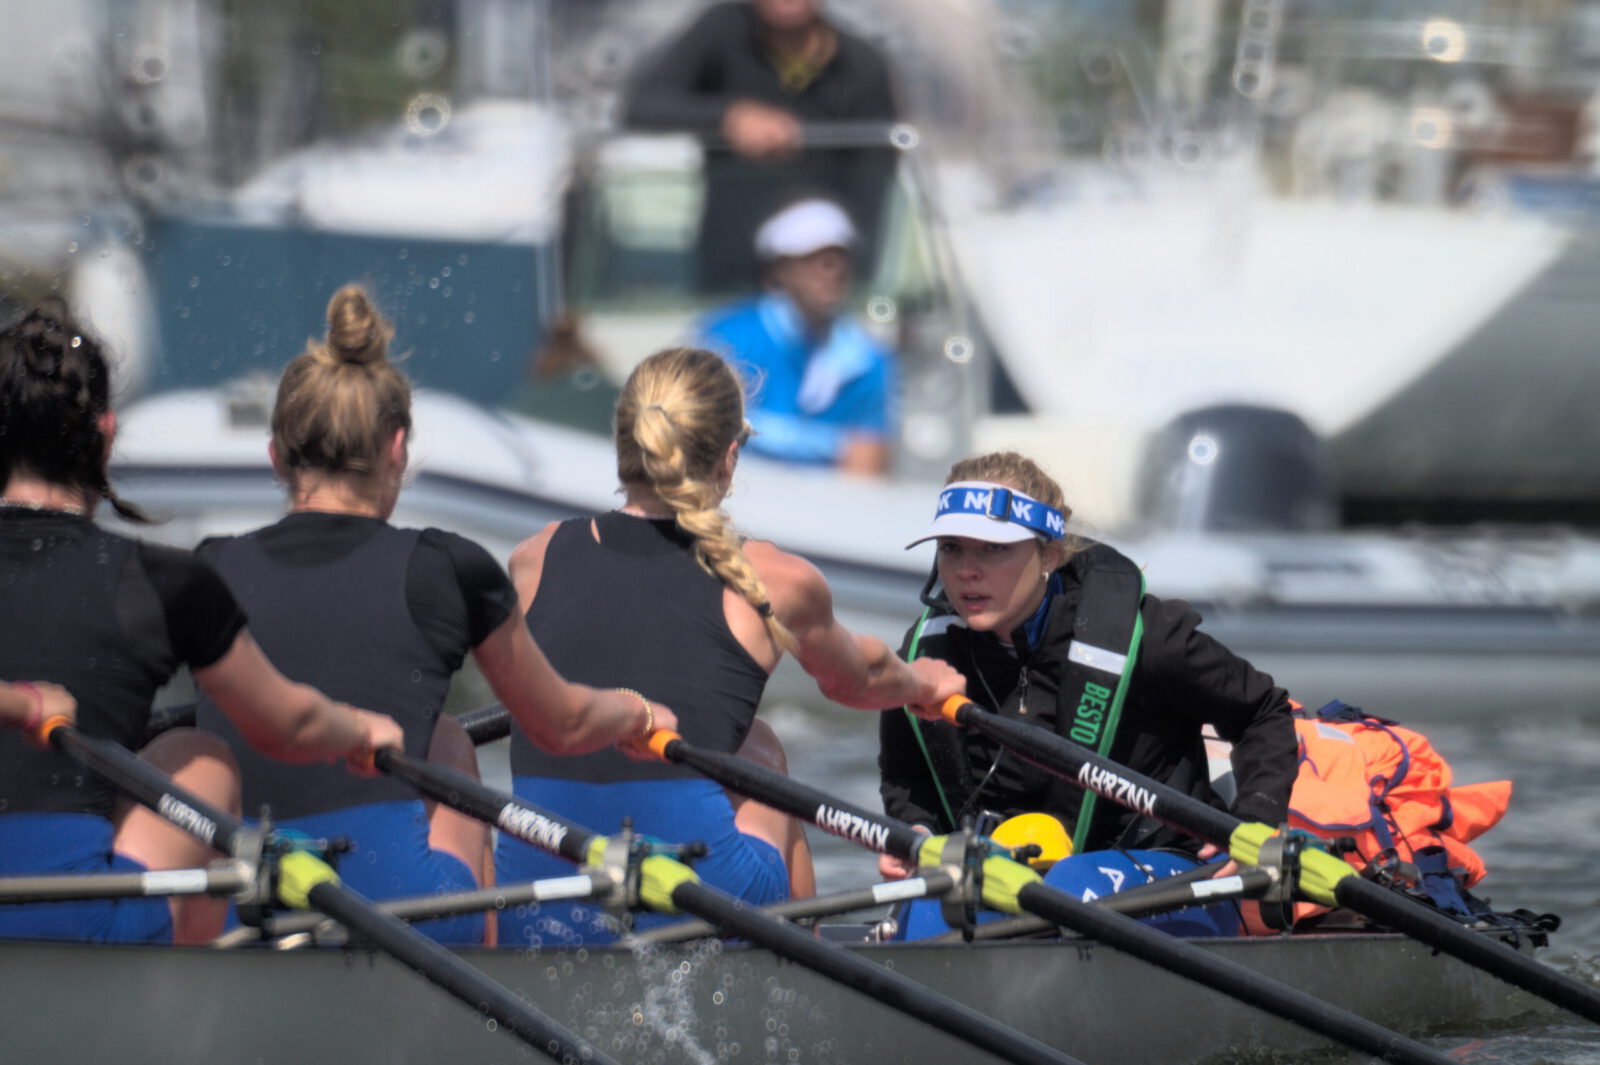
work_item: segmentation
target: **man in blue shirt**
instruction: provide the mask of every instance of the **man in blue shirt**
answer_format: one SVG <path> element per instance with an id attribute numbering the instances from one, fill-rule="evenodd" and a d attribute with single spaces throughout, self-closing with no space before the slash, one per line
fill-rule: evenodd
<path id="1" fill-rule="evenodd" d="M 714 313 L 699 324 L 699 343 L 724 355 L 745 379 L 752 395 L 746 414 L 756 433 L 746 446 L 755 453 L 786 461 L 837 468 L 857 474 L 880 475 L 888 473 L 898 394 L 898 376 L 892 354 L 843 309 L 851 290 L 856 230 L 843 209 L 828 199 L 804 199 L 780 210 L 760 226 L 755 238 L 756 253 L 765 265 L 768 287 L 762 295 Z"/>

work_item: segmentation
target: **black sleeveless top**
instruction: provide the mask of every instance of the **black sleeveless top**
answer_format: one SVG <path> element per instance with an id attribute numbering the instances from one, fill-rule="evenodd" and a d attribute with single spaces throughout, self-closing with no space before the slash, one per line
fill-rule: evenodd
<path id="1" fill-rule="evenodd" d="M 250 615 L 250 630 L 267 656 L 287 677 L 313 686 L 335 699 L 392 716 L 404 729 L 406 754 L 425 758 L 452 676 L 469 648 L 465 627 L 453 647 L 436 647 L 421 629 L 408 601 L 408 574 L 426 531 L 395 528 L 377 518 L 308 513 L 290 515 L 276 525 L 242 536 L 206 541 L 200 553 L 215 565 Z M 341 764 L 290 765 L 257 753 L 215 706 L 201 695 L 198 725 L 227 739 L 241 765 L 244 813 L 254 817 L 268 803 L 275 818 L 294 818 L 372 802 L 415 798 L 414 788 L 393 778 L 357 778 Z"/>
<path id="2" fill-rule="evenodd" d="M 218 574 L 187 551 L 149 544 L 100 529 L 87 517 L 0 506 L 0 676 L 10 680 L 43 680 L 61 684 L 78 700 L 77 722 L 82 731 L 136 749 L 145 741 L 152 697 L 181 665 L 204 669 L 226 655 L 246 620 Z M 33 748 L 13 729 L 0 729 L 0 813 L 49 812 L 87 813 L 110 817 L 115 807 L 116 791 L 60 753 Z"/>
<path id="3" fill-rule="evenodd" d="M 700 567 L 693 554 L 693 538 L 670 520 L 651 520 L 610 512 L 593 518 L 600 540 L 593 539 L 588 518 L 567 520 L 558 527 L 548 546 L 537 595 L 526 616 L 530 631 L 555 668 L 569 680 L 603 688 L 630 687 L 673 708 L 685 740 L 708 749 L 732 753 L 741 745 L 754 718 L 768 675 L 729 630 L 723 609 L 723 584 Z M 519 731 L 512 731 L 512 773 L 599 783 L 645 779 L 672 779 L 698 776 L 693 770 L 673 764 L 635 761 L 611 749 L 581 756 L 554 757 L 539 750 Z"/>

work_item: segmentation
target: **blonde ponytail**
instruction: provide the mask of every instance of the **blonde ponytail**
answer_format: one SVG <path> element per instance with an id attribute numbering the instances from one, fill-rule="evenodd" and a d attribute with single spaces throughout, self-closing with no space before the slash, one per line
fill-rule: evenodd
<path id="1" fill-rule="evenodd" d="M 678 526 L 694 537 L 696 558 L 707 572 L 740 595 L 761 617 L 771 640 L 780 648 L 793 654 L 798 649 L 796 639 L 775 615 L 766 588 L 742 549 L 742 539 L 718 505 L 714 478 L 720 461 L 745 428 L 743 390 L 737 375 L 718 355 L 702 349 L 680 348 L 663 350 L 644 360 L 628 379 L 617 402 L 615 430 L 619 478 L 623 483 L 646 484 L 673 512 Z"/>

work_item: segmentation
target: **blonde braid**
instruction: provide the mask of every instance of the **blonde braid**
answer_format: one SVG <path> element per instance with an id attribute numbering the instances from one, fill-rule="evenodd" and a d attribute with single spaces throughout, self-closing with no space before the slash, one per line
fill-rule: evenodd
<path id="1" fill-rule="evenodd" d="M 678 526 L 694 537 L 696 561 L 711 575 L 736 592 L 760 614 L 770 638 L 780 648 L 794 654 L 798 645 L 793 635 L 775 615 L 765 586 L 742 549 L 742 539 L 717 504 L 711 475 L 743 427 L 743 392 L 735 374 L 718 355 L 699 349 L 669 349 L 648 357 L 631 375 L 618 401 L 616 432 L 620 478 L 626 483 L 644 481 L 674 513 Z"/>

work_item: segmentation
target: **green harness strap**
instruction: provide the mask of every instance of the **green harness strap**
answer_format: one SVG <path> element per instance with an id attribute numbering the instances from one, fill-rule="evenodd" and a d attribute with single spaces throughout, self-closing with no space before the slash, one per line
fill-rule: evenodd
<path id="1" fill-rule="evenodd" d="M 1109 758 L 1144 633 L 1140 608 L 1145 594 L 1144 574 L 1137 566 L 1107 545 L 1092 542 L 1076 559 L 1085 568 L 1080 579 L 1084 589 L 1074 625 L 1074 643 L 1084 636 L 1085 656 L 1067 661 L 1058 695 L 1058 728 L 1065 728 L 1067 737 Z M 960 828 L 915 715 L 903 707 L 927 766 L 952 831 Z M 1096 793 L 1085 791 L 1073 831 L 1073 852 L 1080 853 L 1087 839 L 1096 808 Z M 917 658 L 922 633 L 931 615 L 931 606 L 919 618 L 907 653 L 907 661 Z M 1120 647 L 1124 648 L 1119 673 L 1109 674 L 1102 659 Z M 1093 676 L 1118 676 L 1114 688 L 1094 682 Z M 1099 704 L 1105 707 L 1103 714 L 1083 712 Z"/>
<path id="2" fill-rule="evenodd" d="M 955 817 L 928 748 L 920 727 L 920 720 L 907 706 L 903 708 L 928 768 L 942 806 L 949 822 L 951 832 L 961 828 L 955 822 Z M 918 654 L 922 631 L 931 613 L 932 607 L 926 607 L 918 621 L 908 650 L 907 661 L 915 660 Z"/>
<path id="3" fill-rule="evenodd" d="M 1144 596 L 1144 581 L 1142 571 L 1139 575 L 1139 592 L 1134 611 L 1133 622 L 1120 676 L 1106 714 L 1104 725 L 1094 749 L 1103 757 L 1108 757 L 1117 732 L 1123 705 L 1130 686 L 1143 632 L 1141 607 Z M 1073 854 L 1080 853 L 1087 838 L 1098 798 L 1095 792 L 1085 790 L 1073 834 Z"/>

